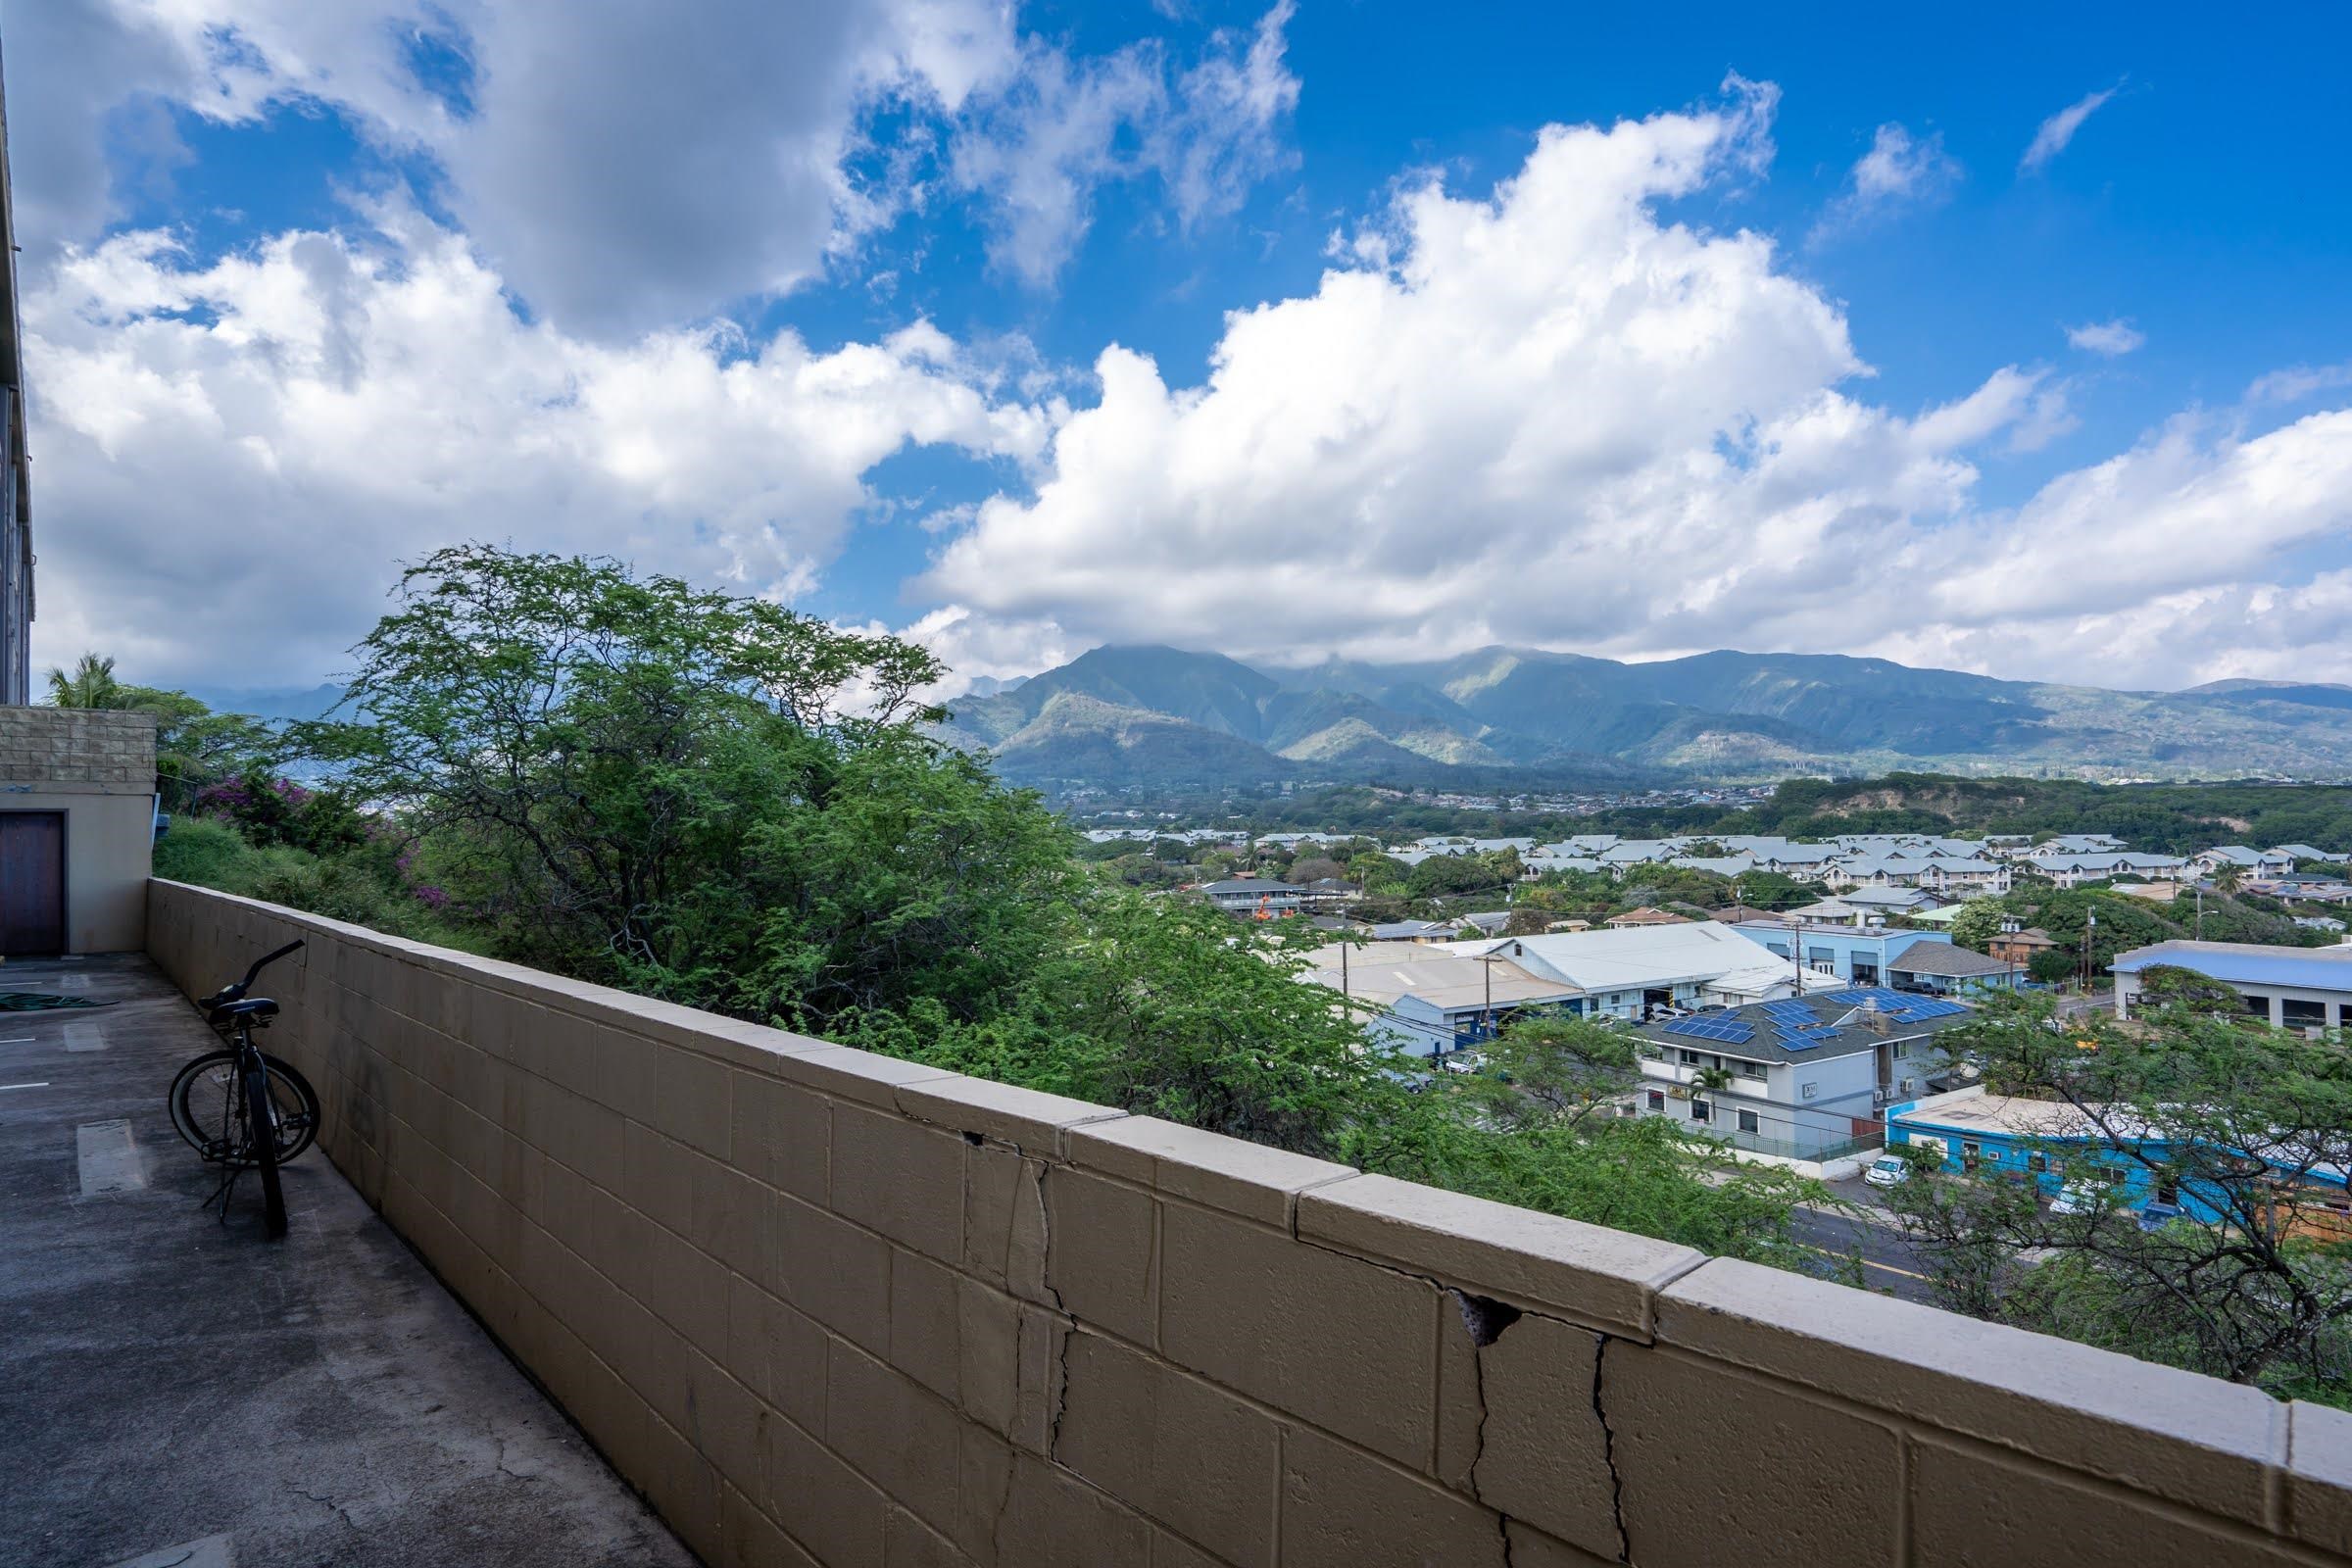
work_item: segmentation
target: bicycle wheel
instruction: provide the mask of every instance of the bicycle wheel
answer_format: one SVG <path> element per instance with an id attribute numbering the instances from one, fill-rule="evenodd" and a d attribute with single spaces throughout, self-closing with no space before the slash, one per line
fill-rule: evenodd
<path id="1" fill-rule="evenodd" d="M 235 1051 L 222 1050 L 200 1055 L 184 1065 L 172 1086 L 168 1104 L 175 1131 L 206 1159 L 251 1164 L 244 1132 L 249 1120 L 240 1102 L 242 1092 Z M 282 1059 L 265 1054 L 270 1100 L 276 1109 L 276 1158 L 281 1165 L 305 1152 L 317 1136 L 320 1118 L 318 1098 L 300 1072 Z"/>
<path id="2" fill-rule="evenodd" d="M 271 1102 L 269 1071 L 256 1052 L 252 1060 L 243 1070 L 249 1148 L 253 1151 L 264 1192 L 267 1235 L 272 1239 L 284 1237 L 288 1227 L 278 1164 L 275 1107 Z"/>

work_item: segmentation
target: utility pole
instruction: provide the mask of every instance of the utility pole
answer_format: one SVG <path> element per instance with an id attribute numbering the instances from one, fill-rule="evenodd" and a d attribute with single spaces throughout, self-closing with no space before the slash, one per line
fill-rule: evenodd
<path id="1" fill-rule="evenodd" d="M 2082 951 L 2082 983 L 2085 995 L 2091 989 L 2091 952 L 2096 930 L 2096 912 L 2094 907 L 2086 911 L 2086 920 Z"/>
<path id="2" fill-rule="evenodd" d="M 2200 883 L 2195 889 L 2195 913 L 2194 938 L 2201 941 L 2202 933 L 2202 919 L 2203 913 L 2202 903 L 2203 889 Z"/>

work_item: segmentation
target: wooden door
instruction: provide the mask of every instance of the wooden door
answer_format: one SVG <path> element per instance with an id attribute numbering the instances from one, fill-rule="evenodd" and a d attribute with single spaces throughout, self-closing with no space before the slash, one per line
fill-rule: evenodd
<path id="1" fill-rule="evenodd" d="M 0 956 L 59 955 L 65 949 L 65 846 L 64 813 L 53 811 L 0 811 Z"/>

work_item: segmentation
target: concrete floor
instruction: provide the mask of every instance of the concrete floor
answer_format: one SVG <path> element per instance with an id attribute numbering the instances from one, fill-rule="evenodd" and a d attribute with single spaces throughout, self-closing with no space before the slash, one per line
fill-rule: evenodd
<path id="1" fill-rule="evenodd" d="M 170 1126 L 165 1093 L 179 1064 L 214 1045 L 200 1018 L 141 956 L 0 964 L 0 990 L 85 995 L 103 1007 L 0 1015 L 0 1565 L 68 1568 L 324 1565 L 691 1565 L 694 1560 L 315 1149 L 284 1172 L 292 1234 L 275 1245 L 264 1239 L 258 1185 L 242 1182 L 225 1227 L 199 1206 L 215 1180 Z M 119 1154 L 122 1133 L 96 1124 L 127 1120 L 131 1156 Z"/>

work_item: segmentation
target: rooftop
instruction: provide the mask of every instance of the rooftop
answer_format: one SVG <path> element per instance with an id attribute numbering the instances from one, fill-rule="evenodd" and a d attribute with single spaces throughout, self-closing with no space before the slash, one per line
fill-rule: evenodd
<path id="1" fill-rule="evenodd" d="M 1889 972 L 1960 978 L 1969 978 L 2016 974 L 2021 967 L 2015 962 L 1990 956 L 1951 943 L 1938 941 L 1913 944 L 1888 962 Z"/>
<path id="2" fill-rule="evenodd" d="M 1639 1032 L 1661 1045 L 1719 1053 L 1753 1059 L 1779 1061 L 1825 1059 L 1877 1049 L 1881 1044 L 1928 1037 L 1970 1020 L 1974 1011 L 1961 1004 L 1877 988 L 1847 987 L 1782 1001 L 1775 1001 L 1640 1026 Z"/>
<path id="3" fill-rule="evenodd" d="M 2135 974 L 2157 965 L 2177 965 L 2230 984 L 2271 984 L 2320 990 L 2352 991 L 2352 948 L 2312 949 L 2278 946 L 2175 940 L 2119 953 L 2110 967 L 2118 974 Z"/>

